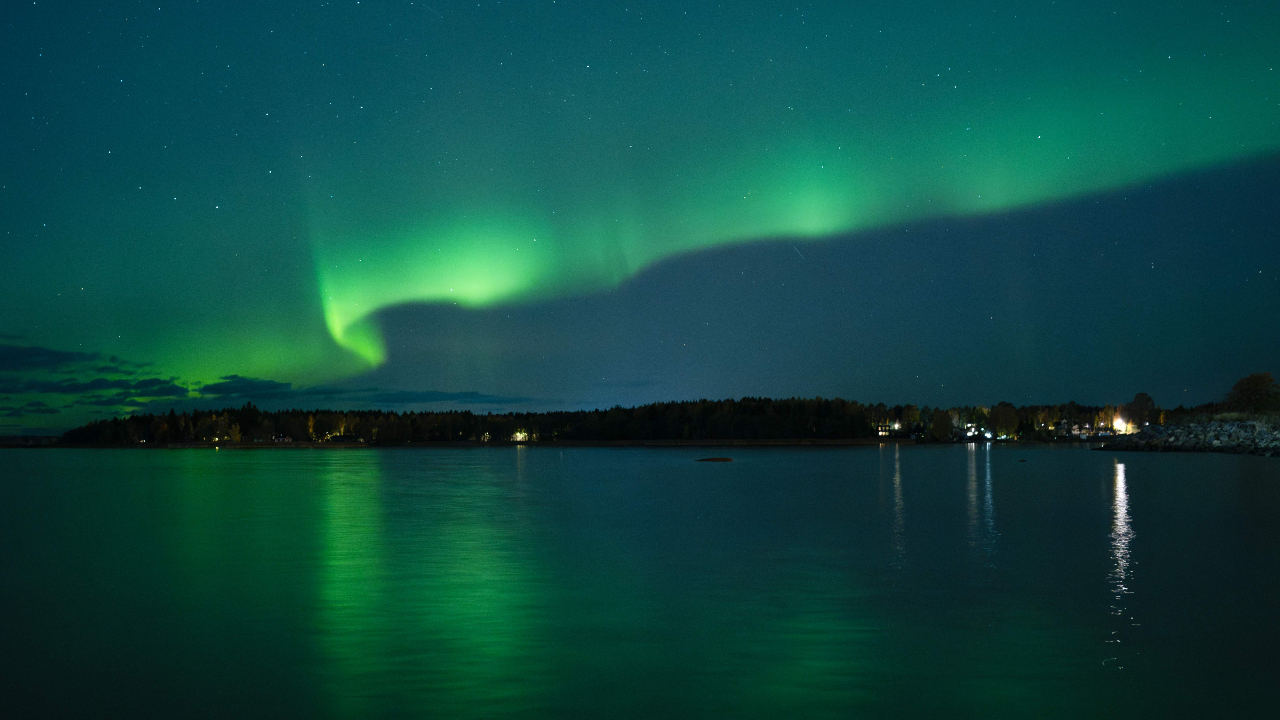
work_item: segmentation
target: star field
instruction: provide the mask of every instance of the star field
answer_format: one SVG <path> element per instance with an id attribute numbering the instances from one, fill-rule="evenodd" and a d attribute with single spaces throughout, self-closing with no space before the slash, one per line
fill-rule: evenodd
<path id="1" fill-rule="evenodd" d="M 1046 301 L 1019 278 L 1077 276 L 1083 285 L 1064 289 L 1074 308 L 1097 308 L 1102 279 L 1147 287 L 1134 268 L 1254 299 L 1275 291 L 1274 261 L 1252 255 L 1271 216 L 1253 206 L 1219 217 L 1233 172 L 1261 174 L 1280 148 L 1280 14 L 1272 3 L 995 2 L 991 3 L 437 2 L 351 1 L 318 3 L 119 3 L 73 11 L 49 2 L 15 6 L 4 21 L 0 94 L 0 232 L 7 260 L 0 269 L 4 343 L 126 358 L 192 390 L 232 375 L 316 388 L 366 384 L 591 404 L 721 393 L 940 393 L 941 381 L 909 366 L 959 363 L 980 376 L 980 363 L 922 347 L 933 324 L 906 320 L 887 335 L 852 321 L 878 305 L 853 284 L 870 282 L 856 264 L 839 280 L 865 307 L 803 301 L 805 279 L 742 261 L 762 243 L 778 243 L 790 263 L 811 267 L 836 246 L 873 264 L 894 245 L 913 248 L 913 257 L 886 267 L 903 307 L 929 296 L 930 231 L 948 223 L 1026 223 L 1025 245 L 1053 251 L 1011 255 L 1004 243 L 977 237 L 948 263 L 974 277 L 993 264 L 1005 270 L 985 287 L 950 284 L 953 306 L 990 323 L 1006 322 L 1031 356 L 1044 357 L 1039 323 L 1060 321 L 1006 310 Z M 752 363 L 751 382 L 721 383 L 724 362 L 714 349 L 679 361 L 631 349 L 635 337 L 592 334 L 562 318 L 630 296 L 629 326 L 642 334 L 698 307 L 661 309 L 677 289 L 652 284 L 672 266 L 713 257 L 777 291 L 746 329 L 729 306 L 703 318 L 703 333 Z M 1195 178 L 1214 178 L 1201 197 L 1201 237 L 1152 236 L 1160 203 L 1144 196 L 1144 221 L 1118 235 L 1112 226 L 1055 231 L 1055 208 L 1121 207 L 1128 192 L 1183 192 Z M 531 362 L 529 349 L 491 331 L 510 310 L 576 350 L 574 362 Z M 880 370 L 867 377 L 859 339 L 872 336 L 919 387 Z M 778 357 L 779 344 L 840 365 L 798 380 Z M 1083 366 L 1107 353 L 1081 328 L 1056 339 Z M 1148 319 L 1146 337 L 1162 337 L 1196 310 Z M 1015 389 L 1058 394 L 1083 384 L 1028 381 Z M 1212 247 L 1225 265 L 1171 266 Z M 1272 346 L 1245 338 L 1241 364 Z M 5 407 L 44 401 L 15 391 Z M 469 330 L 430 326 L 456 315 Z M 125 394 L 115 409 L 155 400 Z M 71 393 L 50 402 L 73 413 Z M 987 382 L 982 392 L 1015 392 Z"/>

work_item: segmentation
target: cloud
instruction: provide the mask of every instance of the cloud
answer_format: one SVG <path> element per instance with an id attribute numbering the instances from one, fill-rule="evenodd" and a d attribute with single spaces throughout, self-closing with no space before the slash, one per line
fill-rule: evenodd
<path id="1" fill-rule="evenodd" d="M 225 397 L 237 396 L 272 397 L 291 393 L 293 384 L 282 382 L 244 377 L 237 375 L 229 375 L 220 378 L 222 382 L 213 383 L 200 387 L 199 391 L 201 395 Z"/>
<path id="2" fill-rule="evenodd" d="M 127 369 L 118 365 L 109 365 L 107 366 L 100 366 L 94 369 L 94 371 L 100 374 L 112 374 L 133 375 L 137 374 L 136 371 Z"/>
<path id="3" fill-rule="evenodd" d="M 61 351 L 38 346 L 23 346 L 0 344 L 0 371 L 14 372 L 43 370 L 48 371 L 60 369 L 71 364 L 95 361 L 99 357 L 98 354 L 68 351 Z"/>
<path id="4" fill-rule="evenodd" d="M 66 351 L 39 346 L 17 345 L 0 342 L 0 372 L 53 372 L 61 374 L 70 374 L 78 372 L 93 372 L 99 374 L 118 374 L 131 375 L 142 369 L 152 366 L 152 363 L 131 362 L 114 355 L 107 356 L 94 352 Z M 17 340 L 18 336 L 0 334 L 0 339 Z"/>
<path id="5" fill-rule="evenodd" d="M 388 390 L 375 387 L 351 388 L 324 386 L 297 388 L 288 382 L 230 374 L 210 384 L 185 384 L 176 377 L 138 377 L 148 364 L 128 361 L 117 356 L 93 352 L 65 351 L 46 347 L 0 344 L 0 400 L 8 400 L 0 409 L 0 419 L 55 415 L 67 410 L 72 416 L 167 412 L 170 408 L 187 409 L 207 408 L 251 402 L 272 407 L 303 407 L 343 409 L 364 409 L 382 407 L 411 408 L 415 406 L 488 406 L 515 405 L 540 402 L 532 398 L 492 395 L 474 391 Z M 57 396 L 61 410 L 43 401 L 40 397 Z"/>
<path id="6" fill-rule="evenodd" d="M 17 418 L 29 415 L 51 415 L 61 413 L 59 409 L 45 406 L 39 403 L 29 403 L 23 407 L 0 406 L 0 417 Z"/>
<path id="7" fill-rule="evenodd" d="M 170 409 L 208 409 L 225 405 L 237 405 L 249 402 L 271 408 L 303 407 L 341 409 L 360 409 L 448 404 L 465 406 L 472 405 L 510 405 L 543 402 L 533 398 L 491 395 L 473 391 L 385 390 L 376 387 L 350 388 L 323 386 L 296 388 L 290 383 L 228 374 L 216 382 L 201 387 L 177 401 L 161 398 L 138 399 L 125 397 L 124 393 L 114 396 L 96 396 L 79 399 L 78 404 L 104 406 L 132 404 L 138 406 L 136 412 L 145 413 L 166 412 Z"/>
<path id="8" fill-rule="evenodd" d="M 533 402 L 531 398 L 497 396 L 471 391 L 454 392 L 429 390 L 419 391 L 384 391 L 377 388 L 361 388 L 353 389 L 329 387 L 293 388 L 291 383 L 232 375 L 221 377 L 220 382 L 203 385 L 198 391 L 201 396 L 213 399 L 226 400 L 232 399 L 254 401 L 263 400 L 308 403 L 322 402 L 363 403 L 371 405 L 406 405 L 450 402 L 460 404 L 503 404 Z"/>
<path id="9" fill-rule="evenodd" d="M 72 402 L 73 405 L 84 406 L 88 406 L 111 407 L 142 404 L 144 401 L 138 398 L 131 393 L 123 392 L 115 395 L 107 396 L 102 396 L 92 395 L 78 398 Z"/>
<path id="10" fill-rule="evenodd" d="M 138 370 L 148 365 L 94 352 L 67 351 L 38 346 L 0 344 L 0 399 L 6 402 L 0 409 L 0 417 L 17 418 L 58 415 L 68 410 L 73 415 L 89 412 L 90 407 L 105 408 L 107 414 L 127 412 L 151 402 L 162 401 L 171 402 L 189 397 L 190 391 L 175 378 L 138 377 Z M 59 408 L 52 407 L 41 399 L 57 395 Z"/>
<path id="11" fill-rule="evenodd" d="M 536 402 L 534 398 L 490 395 L 472 391 L 455 392 L 435 391 L 380 391 L 373 390 L 363 397 L 367 401 L 380 404 L 420 404 L 450 402 L 462 404 L 518 404 Z"/>
<path id="12" fill-rule="evenodd" d="M 72 379 L 50 381 L 37 379 L 15 380 L 0 380 L 0 394 L 16 395 L 21 394 L 57 394 L 74 395 L 111 390 L 125 391 L 132 395 L 146 397 L 186 397 L 189 393 L 188 389 L 176 383 L 176 378 L 151 378 L 136 380 L 96 378 L 88 381 L 80 381 Z"/>

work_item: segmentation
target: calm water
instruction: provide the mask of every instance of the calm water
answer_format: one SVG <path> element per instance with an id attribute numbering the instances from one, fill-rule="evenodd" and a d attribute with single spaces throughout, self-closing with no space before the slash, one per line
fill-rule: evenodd
<path id="1" fill-rule="evenodd" d="M 439 717 L 1030 717 L 1262 715 L 1280 701 L 1280 460 L 1208 455 L 1107 454 L 1079 449 L 971 446 L 887 448 L 732 450 L 733 464 L 694 463 L 707 449 L 539 448 L 353 451 L 0 451 L 0 715 Z"/>

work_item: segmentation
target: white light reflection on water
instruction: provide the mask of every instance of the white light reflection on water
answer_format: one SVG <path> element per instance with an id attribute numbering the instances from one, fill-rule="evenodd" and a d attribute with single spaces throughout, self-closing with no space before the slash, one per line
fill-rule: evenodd
<path id="1" fill-rule="evenodd" d="M 995 545 L 998 534 L 995 528 L 995 509 L 993 491 L 993 482 L 991 460 L 992 443 L 987 443 L 985 449 L 986 453 L 985 460 L 985 476 L 983 506 L 983 536 L 981 544 L 985 556 L 984 560 L 987 567 L 994 566 L 993 557 L 995 549 Z"/>
<path id="2" fill-rule="evenodd" d="M 1115 567 L 1112 573 L 1113 585 L 1119 599 L 1122 594 L 1127 594 L 1129 589 L 1124 585 L 1129 573 L 1130 553 L 1130 544 L 1134 536 L 1130 523 L 1124 463 L 1115 462 L 1114 499 L 1113 503 L 1114 515 L 1111 537 L 1113 558 Z"/>
<path id="3" fill-rule="evenodd" d="M 989 536 L 994 533 L 995 510 L 993 495 L 993 483 L 991 463 L 991 454 L 992 444 L 987 442 L 986 447 L 985 480 L 984 497 L 984 522 L 986 530 Z"/>
<path id="4" fill-rule="evenodd" d="M 900 444 L 894 443 L 894 470 L 892 483 L 893 487 L 893 541 L 895 556 L 895 566 L 900 567 L 905 557 L 905 534 L 904 505 L 900 458 Z"/>
<path id="5" fill-rule="evenodd" d="M 979 505 L 979 484 L 977 464 L 978 443 L 968 443 L 967 448 L 967 511 L 969 544 L 974 550 L 983 567 L 994 567 L 993 557 L 997 535 L 995 528 L 995 513 L 991 459 L 991 443 L 985 443 L 985 477 L 983 482 L 981 509 Z"/>
<path id="6" fill-rule="evenodd" d="M 1118 626 L 1112 630 L 1108 643 L 1121 643 L 1120 633 L 1123 628 L 1136 625 L 1125 604 L 1125 596 L 1133 594 L 1129 586 L 1132 577 L 1130 551 L 1135 534 L 1131 526 L 1125 469 L 1125 465 L 1117 461 L 1114 465 L 1113 498 L 1113 519 L 1110 537 L 1113 568 L 1109 576 L 1109 584 L 1113 597 L 1110 613 L 1119 621 Z M 1125 668 L 1116 656 L 1104 660 L 1104 664 L 1113 665 L 1119 669 Z"/>
<path id="7" fill-rule="evenodd" d="M 976 444 L 970 443 L 966 444 L 967 455 L 967 510 L 970 547 L 976 547 L 980 544 L 979 527 L 978 494 L 978 484 L 976 460 Z"/>
<path id="8" fill-rule="evenodd" d="M 978 556 L 984 568 L 995 568 L 996 538 L 1001 536 L 996 531 L 996 498 L 991 472 L 991 451 L 992 443 L 987 442 L 984 448 L 984 474 L 982 488 L 982 511 L 978 511 L 978 443 L 969 443 L 969 545 L 978 551 Z"/>

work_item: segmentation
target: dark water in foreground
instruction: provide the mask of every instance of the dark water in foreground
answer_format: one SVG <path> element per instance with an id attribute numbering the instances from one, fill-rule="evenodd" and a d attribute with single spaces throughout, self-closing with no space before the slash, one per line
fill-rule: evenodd
<path id="1" fill-rule="evenodd" d="M 735 463 L 693 463 L 708 450 L 619 448 L 336 451 L 0 451 L 0 715 L 116 716 L 547 717 L 1072 717 L 1269 715 L 1280 696 L 1280 461 L 1218 455 L 1112 454 L 1056 447 L 891 447 L 840 449 L 732 449 Z"/>

